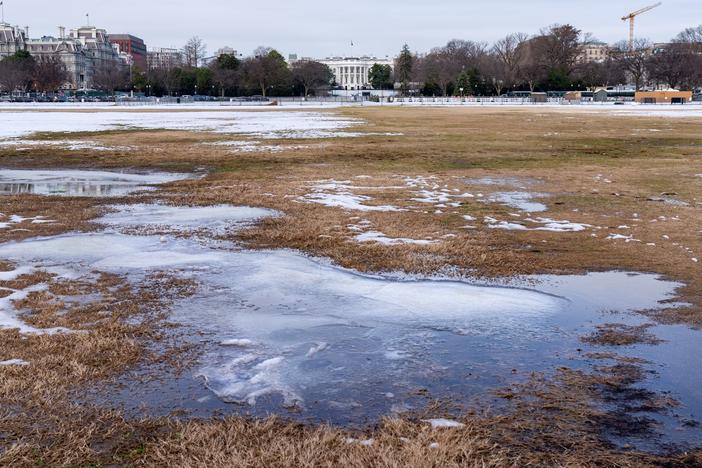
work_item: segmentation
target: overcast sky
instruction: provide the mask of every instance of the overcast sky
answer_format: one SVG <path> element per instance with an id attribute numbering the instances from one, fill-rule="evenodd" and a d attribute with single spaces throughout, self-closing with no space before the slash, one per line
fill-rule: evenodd
<path id="1" fill-rule="evenodd" d="M 331 55 L 361 54 L 394 55 L 406 41 L 414 51 L 424 52 L 453 38 L 490 42 L 513 31 L 534 33 L 544 26 L 555 23 L 570 23 L 604 41 L 614 42 L 627 38 L 628 26 L 620 17 L 658 0 L 440 0 L 436 1 L 418 0 L 278 0 L 256 1 L 212 0 L 5 0 L 5 21 L 23 26 L 30 25 L 30 36 L 57 35 L 57 26 L 75 27 L 86 22 L 85 14 L 90 13 L 90 23 L 115 33 L 130 33 L 144 39 L 148 47 L 181 47 L 190 36 L 198 35 L 204 39 L 210 53 L 223 46 L 230 46 L 246 55 L 259 45 L 274 46 L 286 56 L 291 53 L 320 58 Z M 637 18 L 637 35 L 659 42 L 668 40 L 684 28 L 702 23 L 701 0 L 664 0 L 662 7 Z"/>

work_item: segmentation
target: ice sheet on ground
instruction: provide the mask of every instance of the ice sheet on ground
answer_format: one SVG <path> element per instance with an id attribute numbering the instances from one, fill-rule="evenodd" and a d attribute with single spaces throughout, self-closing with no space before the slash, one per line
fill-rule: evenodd
<path id="1" fill-rule="evenodd" d="M 191 130 L 255 135 L 267 138 L 320 138 L 338 136 L 345 136 L 342 130 L 359 124 L 359 120 L 324 113 L 304 111 L 262 111 L 258 112 L 206 111 L 184 112 L 178 111 L 139 112 L 0 112 L 0 140 L 25 136 L 39 132 L 95 132 L 126 128 L 152 129 Z"/>
<path id="2" fill-rule="evenodd" d="M 492 194 L 487 197 L 487 200 L 494 203 L 498 203 L 521 210 L 527 212 L 542 212 L 547 210 L 547 206 L 545 204 L 533 201 L 533 198 L 545 196 L 546 195 L 524 192 L 500 192 Z"/>
<path id="3" fill-rule="evenodd" d="M 34 140 L 12 139 L 10 140 L 0 140 L 0 147 L 16 147 L 19 149 L 25 149 L 44 146 L 57 147 L 61 149 L 76 151 L 82 150 L 105 151 L 128 151 L 133 149 L 128 146 L 107 146 L 91 141 L 69 140 Z"/>
<path id="4" fill-rule="evenodd" d="M 484 287 L 449 281 L 402 281 L 371 277 L 340 269 L 290 251 L 251 252 L 245 251 L 218 251 L 185 239 L 169 239 L 165 245 L 157 236 L 136 236 L 103 233 L 67 235 L 9 243 L 0 246 L 0 258 L 26 263 L 79 264 L 86 270 L 116 271 L 190 268 L 205 285 L 201 295 L 177 308 L 173 317 L 222 335 L 220 340 L 245 339 L 257 343 L 257 347 L 247 350 L 244 355 L 255 353 L 255 360 L 247 359 L 235 348 L 223 346 L 201 371 L 213 391 L 229 401 L 255 402 L 261 395 L 280 394 L 291 404 L 303 400 L 296 376 L 310 359 L 330 355 L 330 351 L 309 353 L 311 349 L 325 342 L 332 349 L 377 327 L 395 329 L 385 344 L 379 343 L 377 358 L 384 362 L 398 362 L 383 357 L 389 345 L 408 331 L 430 329 L 440 324 L 453 329 L 465 328 L 475 321 L 505 324 L 530 320 L 557 312 L 567 302 L 556 297 L 529 290 Z M 2 312 L 14 319 L 16 312 L 10 309 Z M 405 355 L 417 357 L 417 351 L 409 349 Z"/>
<path id="5" fill-rule="evenodd" d="M 113 226 L 137 228 L 141 227 L 152 228 L 156 227 L 174 230 L 192 230 L 203 229 L 220 232 L 230 229 L 243 227 L 263 218 L 276 216 L 280 213 L 273 210 L 241 206 L 221 205 L 201 207 L 173 206 L 154 204 L 136 204 L 132 205 L 115 205 L 108 207 L 115 211 L 95 220 L 100 223 Z"/>
<path id="6" fill-rule="evenodd" d="M 148 189 L 152 186 L 186 179 L 192 176 L 188 174 L 165 173 L 157 172 L 140 174 L 123 172 L 76 170 L 29 170 L 1 169 L 0 174 L 0 194 L 15 194 L 24 193 L 42 195 L 78 196 L 122 196 L 137 191 Z"/>
<path id="7" fill-rule="evenodd" d="M 423 279 L 403 279 L 362 275 L 289 251 L 223 251 L 192 240 L 153 236 L 131 236 L 109 232 L 56 236 L 0 245 L 0 258 L 27 265 L 57 264 L 89 271 L 96 270 L 129 273 L 132 278 L 151 270 L 176 268 L 202 285 L 195 297 L 177 303 L 171 318 L 212 336 L 220 345 L 208 350 L 199 369 L 209 388 L 226 401 L 252 404 L 263 398 L 281 398 L 286 405 L 303 405 L 307 395 L 330 403 L 349 397 L 344 392 L 382 377 L 382 386 L 390 392 L 407 379 L 433 374 L 446 364 L 434 353 L 456 344 L 438 338 L 446 333 L 459 339 L 463 334 L 516 337 L 539 329 L 548 318 L 568 310 L 571 298 L 558 296 L 569 288 L 538 286 L 543 291 L 481 286 L 456 281 Z M 616 294 L 623 307 L 655 308 L 677 285 L 659 282 L 655 276 L 620 276 Z M 602 282 L 604 273 L 559 279 L 576 291 L 592 291 L 593 286 Z M 584 299 L 590 310 L 609 309 L 611 294 L 593 294 Z M 4 301 L 1 317 L 18 320 L 10 302 Z M 641 290 L 656 291 L 656 295 L 640 295 Z"/>

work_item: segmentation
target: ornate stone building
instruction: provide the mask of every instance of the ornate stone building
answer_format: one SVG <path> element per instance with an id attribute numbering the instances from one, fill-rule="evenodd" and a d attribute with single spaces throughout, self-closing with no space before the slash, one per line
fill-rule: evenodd
<path id="1" fill-rule="evenodd" d="M 119 46 L 110 43 L 105 30 L 90 26 L 82 27 L 71 31 L 67 37 L 64 28 L 60 26 L 58 37 L 46 36 L 36 39 L 28 38 L 26 32 L 17 27 L 13 27 L 8 24 L 0 24 L 0 59 L 14 54 L 19 50 L 26 50 L 34 57 L 47 56 L 58 56 L 65 65 L 69 76 L 69 80 L 64 87 L 70 89 L 86 89 L 92 87 L 92 79 L 96 71 L 103 67 L 125 66 L 127 62 L 127 56 L 119 50 Z"/>

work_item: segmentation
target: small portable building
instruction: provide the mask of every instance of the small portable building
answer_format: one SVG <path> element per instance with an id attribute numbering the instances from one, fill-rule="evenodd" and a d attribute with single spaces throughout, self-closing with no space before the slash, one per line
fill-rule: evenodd
<path id="1" fill-rule="evenodd" d="M 635 102 L 643 104 L 683 104 L 691 102 L 693 95 L 692 91 L 676 91 L 673 90 L 669 91 L 640 91 L 635 93 Z"/>
<path id="2" fill-rule="evenodd" d="M 569 91 L 564 94 L 563 98 L 567 101 L 571 103 L 578 103 L 582 102 L 583 98 L 582 92 L 580 91 Z"/>
<path id="3" fill-rule="evenodd" d="M 531 94 L 531 101 L 534 103 L 547 103 L 548 101 L 548 97 L 547 93 L 536 92 Z"/>
<path id="4" fill-rule="evenodd" d="M 596 102 L 607 102 L 609 99 L 609 92 L 605 89 L 599 89 L 593 93 L 593 101 Z"/>

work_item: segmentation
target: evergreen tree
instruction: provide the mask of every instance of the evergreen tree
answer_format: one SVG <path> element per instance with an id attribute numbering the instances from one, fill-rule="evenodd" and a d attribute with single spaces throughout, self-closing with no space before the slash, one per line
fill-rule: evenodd
<path id="1" fill-rule="evenodd" d="M 409 90 L 409 86 L 412 81 L 414 66 L 414 57 L 411 53 L 408 45 L 404 44 L 396 63 L 396 77 L 401 86 L 401 94 L 406 95 Z"/>
<path id="2" fill-rule="evenodd" d="M 387 89 L 392 86 L 392 68 L 388 65 L 381 65 L 376 63 L 370 68 L 369 73 L 369 81 L 374 89 Z"/>

